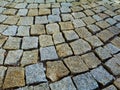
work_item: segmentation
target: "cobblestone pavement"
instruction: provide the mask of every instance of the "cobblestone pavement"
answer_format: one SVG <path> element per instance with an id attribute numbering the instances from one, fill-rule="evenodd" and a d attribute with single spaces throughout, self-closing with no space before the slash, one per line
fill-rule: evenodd
<path id="1" fill-rule="evenodd" d="M 90 1 L 84 0 L 80 2 L 77 2 L 73 0 L 0 0 L 0 90 L 47 90 L 120 90 L 120 1 L 114 0 L 109 1 L 105 0 L 96 1 L 92 3 Z"/>

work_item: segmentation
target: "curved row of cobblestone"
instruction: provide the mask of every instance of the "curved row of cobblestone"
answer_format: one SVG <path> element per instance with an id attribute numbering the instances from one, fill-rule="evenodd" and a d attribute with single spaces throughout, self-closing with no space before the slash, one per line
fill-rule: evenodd
<path id="1" fill-rule="evenodd" d="M 82 2 L 77 2 L 74 0 L 0 0 L 0 90 L 8 89 L 9 90 L 120 90 L 120 4 L 119 0 L 114 2 L 105 0 L 103 1 L 97 1 L 93 3 L 89 3 L 89 1 L 85 0 Z"/>

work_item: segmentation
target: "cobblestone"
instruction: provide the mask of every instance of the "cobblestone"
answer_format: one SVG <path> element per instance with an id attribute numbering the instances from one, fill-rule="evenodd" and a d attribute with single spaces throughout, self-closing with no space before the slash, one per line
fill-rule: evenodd
<path id="1" fill-rule="evenodd" d="M 98 0 L 94 1 L 86 0 L 50 0 L 0 0 L 0 90 L 115 90 L 120 89 L 119 83 L 120 71 L 119 67 L 120 65 L 120 15 L 120 0 Z"/>

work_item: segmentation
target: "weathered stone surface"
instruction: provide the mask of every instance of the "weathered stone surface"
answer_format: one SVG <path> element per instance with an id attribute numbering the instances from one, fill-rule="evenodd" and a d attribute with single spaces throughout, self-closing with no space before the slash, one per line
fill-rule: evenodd
<path id="1" fill-rule="evenodd" d="M 71 73 L 76 74 L 74 73 L 79 73 L 87 71 L 88 69 L 87 65 L 84 63 L 80 56 L 70 56 L 72 57 L 65 58 L 64 61 L 68 68 L 70 69 Z"/>
<path id="2" fill-rule="evenodd" d="M 54 62 L 50 61 L 52 62 L 49 61 L 45 64 L 47 65 L 47 69 L 46 74 L 48 78 L 52 81 L 56 81 L 65 76 L 69 74 L 69 71 L 65 66 L 62 61 L 52 61 Z"/>
<path id="3" fill-rule="evenodd" d="M 91 16 L 95 14 L 92 10 L 87 10 L 89 9 L 85 10 L 84 12 L 87 16 Z"/>
<path id="4" fill-rule="evenodd" d="M 90 50 L 91 50 L 91 48 L 89 44 L 85 41 L 82 39 L 78 39 L 80 40 L 77 40 L 73 42 L 70 43 L 70 47 L 71 46 L 73 50 L 75 55 L 83 54 L 84 53 Z"/>
<path id="5" fill-rule="evenodd" d="M 72 26 L 72 22 L 60 22 L 59 25 L 60 23 L 61 30 L 67 30 L 74 29 L 73 24 Z"/>
<path id="6" fill-rule="evenodd" d="M 59 15 L 60 13 L 60 12 L 59 8 L 53 8 L 52 10 L 52 14 L 55 15 Z"/>
<path id="7" fill-rule="evenodd" d="M 48 20 L 50 23 L 59 22 L 61 21 L 61 19 L 59 15 L 48 15 Z"/>
<path id="8" fill-rule="evenodd" d="M 31 49 L 39 47 L 38 46 L 38 37 L 23 37 L 22 48 L 23 49 Z"/>
<path id="9" fill-rule="evenodd" d="M 79 28 L 76 28 L 75 30 L 80 37 L 83 38 L 90 37 L 92 35 L 88 30 L 87 28 L 83 27 Z"/>
<path id="10" fill-rule="evenodd" d="M 74 27 L 77 28 L 85 26 L 85 23 L 80 19 L 76 19 L 74 20 L 73 21 Z"/>
<path id="11" fill-rule="evenodd" d="M 60 8 L 61 13 L 67 13 L 71 12 L 71 9 L 69 7 L 63 6 Z"/>
<path id="12" fill-rule="evenodd" d="M 48 84 L 49 83 L 44 83 L 40 84 L 36 86 L 34 86 L 34 90 L 50 90 Z"/>
<path id="13" fill-rule="evenodd" d="M 119 89 L 120 89 L 120 78 L 118 78 L 114 81 L 114 85 Z"/>
<path id="14" fill-rule="evenodd" d="M 89 16 L 90 17 L 85 17 L 81 19 L 88 25 L 92 24 L 96 22 L 94 18 L 93 20 L 93 18 Z"/>
<path id="15" fill-rule="evenodd" d="M 9 67 L 7 71 L 7 72 L 3 86 L 4 89 L 8 88 L 17 87 L 24 86 L 25 85 L 24 74 L 24 68 L 18 67 Z"/>
<path id="16" fill-rule="evenodd" d="M 42 63 L 40 63 L 31 65 L 25 67 L 26 81 L 27 84 L 31 84 L 35 83 L 46 82 L 47 81 L 45 75 L 44 70 L 46 69 L 44 68 Z"/>
<path id="17" fill-rule="evenodd" d="M 0 28 L 0 33 L 4 32 L 8 27 L 8 25 L 2 25 L 1 23 Z M 1 33 L 0 36 L 2 36 Z"/>
<path id="18" fill-rule="evenodd" d="M 13 25 L 14 26 L 8 26 L 8 28 L 1 34 L 11 36 L 15 36 L 17 32 L 17 26 Z"/>
<path id="19" fill-rule="evenodd" d="M 27 5 L 27 3 L 19 3 L 14 7 L 17 8 L 25 8 Z"/>
<path id="20" fill-rule="evenodd" d="M 37 16 L 38 14 L 38 9 L 29 9 L 28 14 L 28 16 Z"/>
<path id="21" fill-rule="evenodd" d="M 23 50 L 16 50 L 12 51 L 9 51 L 7 56 L 5 60 L 5 64 L 10 65 L 19 65 L 19 63 L 17 62 L 19 62 L 23 52 Z"/>
<path id="22" fill-rule="evenodd" d="M 51 13 L 50 9 L 42 8 L 43 9 L 39 9 L 39 15 L 47 15 L 51 14 Z"/>
<path id="23" fill-rule="evenodd" d="M 19 26 L 18 29 L 17 36 L 29 36 L 30 26 Z"/>
<path id="24" fill-rule="evenodd" d="M 79 6 L 75 6 L 77 7 L 71 7 L 71 10 L 74 12 L 78 12 L 82 10 L 83 10 L 83 8 Z"/>
<path id="25" fill-rule="evenodd" d="M 53 40 L 55 44 L 59 44 L 65 42 L 64 38 L 63 37 L 62 33 L 58 32 L 60 33 L 54 33 L 53 36 Z"/>
<path id="26" fill-rule="evenodd" d="M 63 57 L 72 55 L 73 53 L 71 49 L 67 43 L 62 43 L 64 44 L 57 45 L 56 48 L 57 52 L 59 56 L 59 57 Z"/>
<path id="27" fill-rule="evenodd" d="M 115 20 L 120 21 L 120 15 L 117 15 L 113 17 Z"/>
<path id="28" fill-rule="evenodd" d="M 110 43 L 105 46 L 103 47 L 105 48 L 112 54 L 118 53 L 120 50 L 120 48 L 117 47 L 111 43 Z"/>
<path id="29" fill-rule="evenodd" d="M 9 37 L 5 44 L 3 48 L 6 49 L 20 49 L 20 46 L 21 38 L 15 37 Z"/>
<path id="30" fill-rule="evenodd" d="M 20 16 L 26 16 L 28 12 L 28 9 L 19 9 L 17 15 Z"/>
<path id="31" fill-rule="evenodd" d="M 51 90 L 63 90 L 61 89 L 66 90 L 77 90 L 74 85 L 70 77 L 65 77 L 67 78 L 64 78 L 61 80 L 57 82 L 50 84 L 50 86 Z"/>
<path id="32" fill-rule="evenodd" d="M 7 67 L 1 66 L 0 67 L 0 88 L 2 88 L 4 76 L 7 69 Z"/>
<path id="33" fill-rule="evenodd" d="M 58 58 L 58 55 L 57 54 L 54 46 L 48 46 L 50 47 L 46 47 L 42 48 L 41 46 L 40 51 L 41 58 L 42 62 L 44 60 L 53 60 Z"/>
<path id="34" fill-rule="evenodd" d="M 105 20 L 111 25 L 114 25 L 117 21 L 111 18 L 109 18 Z"/>
<path id="35" fill-rule="evenodd" d="M 40 35 L 39 38 L 39 42 L 41 47 L 44 47 L 53 45 L 52 36 L 50 35 Z"/>
<path id="36" fill-rule="evenodd" d="M 42 9 L 43 8 L 50 8 L 51 7 L 50 3 L 43 4 L 41 3 L 38 7 Z"/>
<path id="37" fill-rule="evenodd" d="M 92 72 L 90 72 L 95 79 L 104 86 L 109 83 L 115 78 L 110 74 L 101 66 L 99 66 L 99 67 L 92 70 L 90 71 Z"/>
<path id="38" fill-rule="evenodd" d="M 72 30 L 68 30 L 70 31 L 63 31 L 64 35 L 68 42 L 69 41 L 74 40 L 79 38 L 80 37 L 76 34 L 77 33 Z"/>
<path id="39" fill-rule="evenodd" d="M 104 42 L 106 42 L 107 41 L 114 36 L 114 34 L 107 30 L 103 30 L 105 31 L 102 31 L 96 35 Z"/>
<path id="40" fill-rule="evenodd" d="M 95 36 L 90 36 L 92 37 L 88 37 L 84 39 L 87 40 L 93 47 L 97 47 L 103 45 L 103 44 L 99 38 Z"/>
<path id="41" fill-rule="evenodd" d="M 31 30 L 30 34 L 33 35 L 38 35 L 45 34 L 45 29 L 44 25 L 39 25 L 35 24 L 37 25 L 33 25 L 31 26 Z"/>
<path id="42" fill-rule="evenodd" d="M 20 21 L 19 19 L 18 25 L 32 25 L 33 23 L 33 17 L 20 17 Z"/>
<path id="43" fill-rule="evenodd" d="M 38 8 L 38 4 L 30 4 L 26 7 L 30 9 L 31 8 Z"/>
<path id="44" fill-rule="evenodd" d="M 75 12 L 71 14 L 75 17 L 73 18 L 77 19 L 82 18 L 86 16 L 83 12 Z"/>
<path id="45" fill-rule="evenodd" d="M 103 19 L 101 17 L 97 15 L 93 15 L 93 18 L 97 21 L 99 21 Z"/>
<path id="46" fill-rule="evenodd" d="M 6 21 L 7 16 L 5 15 L 0 15 L 0 23 L 2 23 L 5 19 Z"/>
<path id="47" fill-rule="evenodd" d="M 96 48 L 95 51 L 99 57 L 100 57 L 102 61 L 111 57 L 112 57 L 109 51 L 106 49 L 102 47 L 98 47 L 100 48 Z"/>
<path id="48" fill-rule="evenodd" d="M 89 25 L 87 26 L 90 31 L 94 34 L 100 31 L 101 30 L 97 25 L 91 24 L 93 25 Z"/>
<path id="49" fill-rule="evenodd" d="M 120 63 L 120 60 L 117 58 L 113 58 L 115 57 L 112 58 L 105 63 L 105 64 L 110 70 L 114 75 L 120 75 L 120 65 L 119 67 Z"/>
<path id="50" fill-rule="evenodd" d="M 15 15 L 17 11 L 17 9 L 7 9 L 5 10 L 4 10 L 3 14 L 8 15 Z"/>
<path id="51" fill-rule="evenodd" d="M 113 85 L 111 85 L 107 87 L 101 90 L 119 90 Z"/>
<path id="52" fill-rule="evenodd" d="M 70 14 L 61 14 L 63 22 L 64 21 L 72 21 L 73 20 L 73 16 Z"/>
<path id="53" fill-rule="evenodd" d="M 35 19 L 35 24 L 47 24 L 48 22 L 47 16 L 36 16 Z"/>
<path id="54" fill-rule="evenodd" d="M 1 48 L 3 44 L 4 44 L 8 37 L 4 36 L 5 35 L 0 34 L 0 46 Z"/>
<path id="55" fill-rule="evenodd" d="M 21 65 L 23 66 L 31 64 L 33 64 L 37 63 L 38 59 L 38 50 L 33 50 L 29 51 L 25 51 L 24 50 L 23 55 L 21 59 Z"/>
<path id="56" fill-rule="evenodd" d="M 118 37 L 114 38 L 111 42 L 113 44 L 119 48 L 120 48 L 120 37 Z"/>
<path id="57" fill-rule="evenodd" d="M 95 55 L 95 54 L 91 52 L 92 53 L 88 53 L 81 56 L 82 60 L 83 59 L 85 63 L 90 69 L 93 68 L 97 67 L 101 62 L 100 61 Z"/>
<path id="58" fill-rule="evenodd" d="M 118 35 L 120 33 L 120 29 L 119 28 L 115 26 L 112 26 L 107 29 L 115 35 Z"/>
<path id="59" fill-rule="evenodd" d="M 76 85 L 78 90 L 93 90 L 98 88 L 98 84 L 97 83 L 90 73 L 86 73 L 84 74 L 78 75 L 74 77 L 73 78 L 74 81 Z"/>
<path id="60" fill-rule="evenodd" d="M 4 65 L 3 64 L 5 56 L 6 50 L 2 49 L 0 49 L 0 64 Z"/>
<path id="61" fill-rule="evenodd" d="M 104 29 L 110 26 L 106 21 L 98 21 L 100 22 L 96 22 L 96 26 L 97 25 L 103 29 Z"/>
<path id="62" fill-rule="evenodd" d="M 53 23 L 51 24 L 47 24 L 46 27 L 47 34 L 52 34 L 60 32 L 59 31 L 59 25 L 57 23 Z"/>

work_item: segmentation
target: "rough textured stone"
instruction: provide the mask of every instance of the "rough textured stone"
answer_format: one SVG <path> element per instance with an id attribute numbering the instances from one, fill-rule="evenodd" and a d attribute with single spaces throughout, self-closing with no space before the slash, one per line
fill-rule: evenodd
<path id="1" fill-rule="evenodd" d="M 82 18 L 86 16 L 83 12 L 75 12 L 71 14 L 75 17 L 73 18 L 77 19 Z"/>
<path id="2" fill-rule="evenodd" d="M 93 47 L 97 47 L 103 45 L 103 44 L 99 38 L 95 36 L 90 36 L 92 37 L 88 37 L 84 39 L 87 40 Z"/>
<path id="3" fill-rule="evenodd" d="M 104 29 L 110 26 L 106 21 L 98 21 L 100 22 L 96 22 L 96 26 L 97 25 L 103 29 Z"/>
<path id="4" fill-rule="evenodd" d="M 75 74 L 73 73 L 79 73 L 87 71 L 88 69 L 87 65 L 84 63 L 80 56 L 70 56 L 72 57 L 65 58 L 64 61 L 68 68 L 70 69 L 71 73 Z"/>
<path id="5" fill-rule="evenodd" d="M 25 8 L 27 5 L 27 3 L 19 3 L 14 7 L 17 8 Z"/>
<path id="6" fill-rule="evenodd" d="M 28 16 L 37 16 L 38 14 L 38 9 L 29 9 L 28 14 Z"/>
<path id="7" fill-rule="evenodd" d="M 50 86 L 51 90 L 63 90 L 61 89 L 66 90 L 77 90 L 74 85 L 70 77 L 65 77 L 67 78 L 64 78 L 61 80 L 57 82 L 50 84 Z"/>
<path id="8" fill-rule="evenodd" d="M 120 75 L 120 65 L 119 67 L 120 63 L 120 60 L 116 58 L 112 57 L 114 58 L 112 58 L 105 63 L 105 64 L 110 70 L 114 75 Z"/>
<path id="9" fill-rule="evenodd" d="M 42 8 L 43 9 L 39 9 L 39 15 L 47 15 L 51 14 L 51 13 L 50 9 Z"/>
<path id="10" fill-rule="evenodd" d="M 19 63 L 17 62 L 19 62 L 23 52 L 23 50 L 16 50 L 12 51 L 9 51 L 7 56 L 5 60 L 5 64 L 8 65 L 19 65 Z"/>
<path id="11" fill-rule="evenodd" d="M 92 10 L 87 10 L 89 9 L 85 10 L 84 12 L 87 16 L 91 16 L 95 14 Z"/>
<path id="12" fill-rule="evenodd" d="M 46 82 L 47 81 L 45 75 L 44 70 L 46 69 L 44 68 L 42 63 L 40 63 L 31 65 L 25 67 L 26 81 L 27 84 L 30 84 L 42 82 Z"/>
<path id="13" fill-rule="evenodd" d="M 28 9 L 19 9 L 17 15 L 20 16 L 26 16 L 28 12 Z"/>
<path id="14" fill-rule="evenodd" d="M 47 16 L 36 16 L 35 20 L 35 24 L 47 24 L 48 22 Z"/>
<path id="15" fill-rule="evenodd" d="M 61 14 L 63 22 L 64 21 L 72 21 L 73 19 L 72 15 L 70 14 Z"/>
<path id="16" fill-rule="evenodd" d="M 59 8 L 53 8 L 52 10 L 52 14 L 55 15 L 59 15 L 60 13 L 60 12 Z"/>
<path id="17" fill-rule="evenodd" d="M 99 21 L 103 19 L 101 17 L 97 15 L 93 15 L 93 18 L 97 21 Z"/>
<path id="18" fill-rule="evenodd" d="M 11 36 L 15 36 L 17 32 L 17 26 L 13 25 L 14 26 L 8 26 L 8 28 L 1 34 Z"/>
<path id="19" fill-rule="evenodd" d="M 97 25 L 91 24 L 93 25 L 89 25 L 87 26 L 90 31 L 94 34 L 100 31 L 101 30 Z"/>
<path id="20" fill-rule="evenodd" d="M 114 81 L 114 85 L 119 89 L 120 89 L 120 78 L 118 78 Z"/>
<path id="21" fill-rule="evenodd" d="M 117 15 L 113 17 L 115 20 L 120 21 L 120 15 Z"/>
<path id="22" fill-rule="evenodd" d="M 49 83 L 44 83 L 40 84 L 36 86 L 34 86 L 34 90 L 50 90 L 48 84 Z"/>
<path id="23" fill-rule="evenodd" d="M 8 37 L 4 36 L 5 35 L 0 34 L 0 46 L 1 48 L 3 44 L 4 44 Z"/>
<path id="24" fill-rule="evenodd" d="M 78 39 L 80 40 L 77 40 L 73 42 L 70 43 L 71 46 L 73 50 L 75 55 L 82 54 L 90 50 L 91 50 L 91 48 L 89 44 L 85 41 L 82 39 Z"/>
<path id="25" fill-rule="evenodd" d="M 5 56 L 6 50 L 2 49 L 0 49 L 0 64 L 3 64 Z"/>
<path id="26" fill-rule="evenodd" d="M 40 35 L 39 38 L 39 42 L 41 47 L 44 47 L 53 45 L 52 36 L 50 35 Z"/>
<path id="27" fill-rule="evenodd" d="M 97 83 L 90 73 L 86 73 L 84 74 L 78 75 L 74 77 L 73 78 L 74 81 L 76 85 L 78 90 L 93 90 L 98 88 L 98 84 Z"/>
<path id="28" fill-rule="evenodd" d="M 9 37 L 5 44 L 3 48 L 6 49 L 19 49 L 20 47 L 21 38 L 15 37 Z"/>
<path id="29" fill-rule="evenodd" d="M 24 74 L 24 68 L 18 67 L 9 67 L 7 71 L 7 72 L 3 86 L 4 89 L 8 88 L 17 87 L 24 86 L 25 85 Z"/>
<path id="30" fill-rule="evenodd" d="M 0 28 L 0 33 L 4 32 L 8 27 L 8 25 L 2 25 L 1 23 Z M 0 36 L 2 36 L 1 33 Z"/>
<path id="31" fill-rule="evenodd" d="M 63 13 L 67 13 L 71 12 L 71 9 L 69 7 L 63 6 L 60 8 L 62 14 Z"/>
<path id="32" fill-rule="evenodd" d="M 60 23 L 61 30 L 65 30 L 74 29 L 73 24 L 72 26 L 72 22 L 60 22 L 59 25 Z"/>
<path id="33" fill-rule="evenodd" d="M 17 9 L 7 9 L 5 10 L 4 10 L 3 14 L 8 15 L 15 15 L 17 11 Z"/>
<path id="34" fill-rule="evenodd" d="M 37 63 L 38 59 L 38 50 L 33 50 L 29 51 L 25 51 L 24 50 L 23 55 L 21 59 L 21 65 L 23 66 L 31 64 L 33 64 Z"/>
<path id="35" fill-rule="evenodd" d="M 67 68 L 65 66 L 62 61 L 55 61 L 51 62 L 49 61 L 45 64 L 47 65 L 47 69 L 46 74 L 48 78 L 52 81 L 56 81 L 65 76 L 69 74 L 69 72 Z"/>
<path id="36" fill-rule="evenodd" d="M 38 7 L 42 9 L 43 8 L 50 8 L 51 7 L 50 3 L 43 4 L 41 3 Z"/>
<path id="37" fill-rule="evenodd" d="M 85 17 L 81 19 L 88 25 L 92 24 L 96 22 L 94 18 L 93 20 L 93 18 L 89 16 L 90 17 Z"/>
<path id="38" fill-rule="evenodd" d="M 30 26 L 19 26 L 17 34 L 17 36 L 29 36 Z"/>
<path id="39" fill-rule="evenodd" d="M 75 30 L 80 37 L 83 38 L 90 37 L 92 35 L 88 30 L 87 28 L 83 27 L 79 28 L 76 28 Z"/>
<path id="40" fill-rule="evenodd" d="M 62 33 L 58 32 L 60 33 L 54 33 L 53 36 L 53 40 L 55 44 L 59 44 L 65 42 L 64 38 L 63 37 Z"/>
<path id="41" fill-rule="evenodd" d="M 119 48 L 120 48 L 120 37 L 118 37 L 114 38 L 111 42 L 113 44 Z"/>
<path id="42" fill-rule="evenodd" d="M 77 28 L 85 26 L 85 23 L 80 19 L 76 19 L 74 20 L 73 21 L 74 27 Z"/>
<path id="43" fill-rule="evenodd" d="M 120 50 L 120 48 L 117 47 L 111 43 L 110 43 L 105 46 L 103 47 L 105 48 L 112 54 L 118 53 Z"/>
<path id="44" fill-rule="evenodd" d="M 22 48 L 23 49 L 31 49 L 39 47 L 38 46 L 38 37 L 23 37 Z"/>
<path id="45" fill-rule="evenodd" d="M 59 22 L 61 21 L 61 19 L 59 15 L 48 15 L 48 20 L 50 23 Z"/>
<path id="46" fill-rule="evenodd" d="M 5 15 L 0 15 L 0 23 L 2 23 L 5 19 L 6 21 L 7 16 Z"/>
<path id="47" fill-rule="evenodd" d="M 97 67 L 101 62 L 100 61 L 95 55 L 95 54 L 91 52 L 92 53 L 88 53 L 81 56 L 82 60 L 83 59 L 85 63 L 90 69 L 93 68 Z"/>
<path id="48" fill-rule="evenodd" d="M 30 4 L 26 7 L 30 9 L 31 8 L 38 8 L 38 4 Z"/>
<path id="49" fill-rule="evenodd" d="M 52 34 L 60 32 L 59 31 L 59 25 L 57 23 L 53 23 L 51 24 L 47 24 L 46 27 L 47 34 Z"/>
<path id="50" fill-rule="evenodd" d="M 117 21 L 111 18 L 109 18 L 105 20 L 111 25 L 114 25 Z"/>
<path id="51" fill-rule="evenodd" d="M 72 50 L 71 49 L 67 43 L 62 43 L 64 44 L 57 45 L 56 48 L 58 55 L 61 57 L 69 56 L 73 54 Z M 62 49 L 61 50 L 61 48 L 62 48 Z"/>
<path id="52" fill-rule="evenodd" d="M 19 19 L 18 25 L 32 25 L 33 23 L 33 17 L 20 17 L 20 21 Z"/>
<path id="53" fill-rule="evenodd" d="M 64 35 L 68 42 L 69 41 L 74 40 L 79 38 L 77 34 L 75 34 L 77 33 L 72 30 L 68 30 L 70 31 L 63 31 Z"/>
<path id="54" fill-rule="evenodd" d="M 111 85 L 107 87 L 101 90 L 119 90 L 113 85 Z"/>
<path id="55" fill-rule="evenodd" d="M 48 47 L 40 48 L 40 53 L 42 62 L 44 60 L 53 60 L 58 58 L 56 51 L 54 46 L 50 46 Z"/>
<path id="56" fill-rule="evenodd" d="M 114 36 L 114 34 L 107 30 L 103 30 L 105 31 L 102 31 L 96 35 L 104 42 L 106 42 L 107 41 Z"/>
<path id="57" fill-rule="evenodd" d="M 112 57 L 109 51 L 106 49 L 102 47 L 98 47 L 100 48 L 96 48 L 95 51 L 99 57 L 100 57 L 102 61 L 111 57 Z"/>
<path id="58" fill-rule="evenodd" d="M 7 67 L 1 66 L 0 67 L 0 88 L 2 88 L 4 76 L 7 69 Z"/>
<path id="59" fill-rule="evenodd" d="M 31 26 L 31 30 L 30 34 L 33 35 L 38 35 L 45 34 L 45 29 L 44 25 L 33 25 Z"/>
<path id="60" fill-rule="evenodd" d="M 96 80 L 104 86 L 105 85 L 111 82 L 114 78 L 111 74 L 110 74 L 101 66 L 99 66 L 99 67 L 92 70 L 91 70 L 90 74 L 91 73 Z"/>

